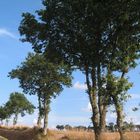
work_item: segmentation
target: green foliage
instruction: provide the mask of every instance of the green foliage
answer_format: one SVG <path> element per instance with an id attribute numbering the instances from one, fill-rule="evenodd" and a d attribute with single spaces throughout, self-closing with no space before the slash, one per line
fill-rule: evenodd
<path id="1" fill-rule="evenodd" d="M 24 13 L 19 29 L 20 33 L 23 37 L 23 41 L 30 42 L 36 52 L 48 53 L 51 50 L 58 54 L 67 62 L 72 66 L 77 69 L 79 69 L 86 75 L 86 79 L 90 101 L 92 106 L 93 116 L 93 121 L 95 129 L 96 130 L 100 129 L 101 119 L 106 117 L 100 117 L 106 105 L 111 103 L 115 104 L 117 112 L 119 118 L 118 123 L 122 122 L 121 121 L 121 112 L 123 108 L 122 106 L 124 101 L 127 97 L 127 92 L 132 85 L 125 76 L 131 69 L 136 67 L 138 58 L 140 57 L 140 43 L 139 45 L 140 37 L 140 4 L 139 0 L 120 1 L 120 0 L 115 1 L 111 0 L 102 1 L 92 0 L 77 0 L 71 1 L 65 0 L 43 0 L 43 9 L 36 11 L 37 15 L 33 15 L 29 13 Z"/>
<path id="2" fill-rule="evenodd" d="M 128 122 L 125 121 L 123 127 L 123 129 L 129 131 L 133 131 L 134 126 L 133 122 L 128 123 Z"/>
<path id="3" fill-rule="evenodd" d="M 136 112 L 137 110 L 138 112 L 139 108 L 135 107 L 131 109 L 133 110 L 132 111 Z"/>
<path id="4" fill-rule="evenodd" d="M 100 78 L 95 74 L 95 85 L 98 80 L 100 84 L 94 89 L 100 89 L 99 94 L 104 93 L 110 93 L 104 88 L 102 88 L 104 84 L 108 86 L 107 83 L 102 82 L 104 79 L 104 77 L 108 79 L 108 72 L 112 74 L 112 81 L 114 80 L 116 81 L 108 84 L 112 86 L 111 94 L 120 94 L 119 100 L 127 99 L 125 94 L 132 85 L 128 83 L 128 79 L 119 77 L 118 78 L 114 76 L 113 72 L 116 72 L 121 75 L 128 73 L 130 69 L 135 68 L 137 64 L 137 60 L 140 56 L 139 34 L 140 24 L 140 19 L 139 15 L 140 11 L 138 7 L 140 4 L 138 0 L 134 1 L 115 1 L 109 0 L 107 1 L 83 0 L 79 2 L 79 0 L 71 1 L 53 0 L 55 1 L 44 0 L 43 2 L 44 8 L 36 12 L 39 19 L 36 16 L 29 13 L 24 13 L 19 29 L 24 41 L 30 42 L 34 46 L 33 49 L 38 52 L 42 52 L 46 53 L 50 51 L 50 48 L 56 52 L 59 52 L 63 58 L 73 66 L 81 70 L 86 74 L 86 68 L 92 78 L 92 74 L 93 68 L 95 72 L 100 66 Z M 93 81 L 93 78 L 89 81 Z"/>
<path id="5" fill-rule="evenodd" d="M 6 120 L 8 121 L 11 116 L 12 112 L 11 114 L 11 108 L 5 105 L 1 106 L 0 107 L 0 119 L 1 121 Z"/>
<path id="6" fill-rule="evenodd" d="M 0 119 L 1 121 L 5 120 L 8 116 L 9 114 L 5 108 L 6 107 L 0 106 Z"/>
<path id="7" fill-rule="evenodd" d="M 132 87 L 132 83 L 129 83 L 127 78 L 121 78 L 116 76 L 112 74 L 110 75 L 108 75 L 107 78 L 107 83 L 108 83 L 107 87 L 107 91 L 111 93 L 110 94 L 111 96 L 109 97 L 113 97 L 117 98 L 117 102 L 121 103 L 120 104 L 127 100 L 129 97 L 130 99 L 130 95 L 127 94 L 127 91 Z"/>
<path id="8" fill-rule="evenodd" d="M 48 119 L 47 119 L 49 111 L 50 111 L 50 103 L 52 98 L 54 98 L 61 93 L 64 87 L 64 86 L 69 87 L 71 86 L 72 77 L 71 75 L 71 71 L 68 65 L 64 64 L 64 62 L 63 61 L 59 61 L 59 63 L 54 63 L 50 62 L 49 55 L 45 54 L 46 57 L 43 56 L 45 55 L 40 54 L 36 53 L 38 54 L 29 53 L 29 54 L 25 61 L 19 66 L 15 69 L 10 72 L 9 75 L 12 79 L 15 78 L 19 79 L 21 89 L 22 87 L 24 92 L 24 93 L 32 95 L 33 94 L 34 96 L 34 94 L 38 96 L 38 100 L 39 106 L 38 105 L 39 110 L 38 125 L 40 125 L 41 121 L 42 120 L 39 119 L 44 118 L 44 133 L 46 136 L 47 125 Z M 45 58 L 47 57 L 48 59 Z"/>
<path id="9" fill-rule="evenodd" d="M 21 66 L 17 67 L 17 69 L 12 70 L 9 74 L 9 75 L 12 79 L 14 78 L 18 78 L 20 83 L 20 87 L 22 87 L 25 94 L 41 94 L 41 97 L 44 98 L 43 96 L 54 97 L 60 93 L 63 89 L 63 86 L 71 87 L 71 72 L 67 66 L 62 63 L 60 64 L 54 64 L 46 60 L 46 58 L 42 55 L 29 53 L 28 58 L 27 56 L 26 61 L 21 64 Z"/>
<path id="10" fill-rule="evenodd" d="M 115 130 L 115 126 L 113 122 L 110 122 L 108 126 L 109 131 L 114 132 Z"/>
<path id="11" fill-rule="evenodd" d="M 15 121 L 14 124 L 18 123 L 17 122 L 18 116 L 20 114 L 22 117 L 25 116 L 26 113 L 31 114 L 33 113 L 35 108 L 33 104 L 29 102 L 25 96 L 23 96 L 25 95 L 17 92 L 13 92 L 15 93 L 11 93 L 10 96 L 9 100 L 8 101 L 5 105 L 5 108 L 9 110 L 9 115 L 12 116 L 10 115 L 15 115 L 15 119 L 14 117 Z"/>
<path id="12" fill-rule="evenodd" d="M 117 1 L 115 2 L 111 0 L 106 1 L 84 0 L 80 1 L 78 0 L 72 1 L 52 0 L 54 1 L 47 0 L 43 0 L 44 8 L 36 12 L 39 19 L 35 16 L 29 13 L 24 13 L 19 29 L 20 33 L 24 36 L 23 41 L 31 42 L 35 51 L 43 52 L 48 50 L 45 48 L 52 48 L 60 53 L 66 60 L 75 65 L 83 69 L 85 63 L 87 63 L 91 66 L 92 65 L 98 65 L 99 61 L 105 66 L 111 63 L 111 69 L 117 71 L 127 71 L 127 67 L 135 67 L 136 65 L 135 59 L 139 58 L 139 52 L 140 48 L 139 45 L 139 31 L 140 27 L 139 20 L 139 14 L 140 10 L 138 8 L 140 4 L 138 0 L 134 1 Z"/>
<path id="13" fill-rule="evenodd" d="M 5 105 L 6 107 L 10 109 L 12 114 L 20 113 L 22 117 L 23 116 L 25 115 L 25 113 L 32 114 L 34 112 L 34 108 L 35 108 L 33 104 L 29 102 L 25 96 L 23 96 L 25 95 L 17 92 L 13 92 L 15 93 L 11 93 L 10 96 L 9 100 Z"/>

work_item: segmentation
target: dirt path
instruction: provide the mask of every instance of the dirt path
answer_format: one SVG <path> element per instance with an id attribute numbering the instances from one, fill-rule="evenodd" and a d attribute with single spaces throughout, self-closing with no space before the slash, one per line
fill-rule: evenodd
<path id="1" fill-rule="evenodd" d="M 21 130 L 12 130 L 4 129 L 0 128 L 0 135 L 8 139 L 9 140 L 32 140 L 34 135 L 35 135 L 33 131 L 33 129 Z"/>
<path id="2" fill-rule="evenodd" d="M 24 130 L 18 130 L 6 129 L 0 128 L 0 135 L 8 139 L 9 140 L 35 140 L 38 133 L 35 129 L 31 129 L 31 128 Z M 69 140 L 64 133 L 58 132 L 60 133 L 53 133 L 49 135 L 49 139 L 54 140 Z M 41 139 L 45 140 L 44 138 Z M 0 139 L 0 140 L 4 140 L 2 139 Z"/>

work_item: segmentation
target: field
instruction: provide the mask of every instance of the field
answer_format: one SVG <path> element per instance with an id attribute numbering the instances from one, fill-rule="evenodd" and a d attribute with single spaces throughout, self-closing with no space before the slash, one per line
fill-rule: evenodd
<path id="1" fill-rule="evenodd" d="M 46 140 L 46 138 L 40 138 L 40 135 L 38 135 L 39 130 L 37 128 L 21 127 L 17 127 L 13 128 L 9 127 L 1 127 L 0 130 L 0 135 L 8 139 L 9 140 Z M 49 135 L 49 139 L 47 140 L 94 140 L 94 134 L 92 132 L 80 131 L 62 131 L 52 130 L 48 130 Z M 126 140 L 140 140 L 140 132 L 126 132 L 125 134 Z M 119 134 L 115 132 L 116 133 L 104 133 L 102 137 L 103 137 L 103 140 L 119 140 Z"/>

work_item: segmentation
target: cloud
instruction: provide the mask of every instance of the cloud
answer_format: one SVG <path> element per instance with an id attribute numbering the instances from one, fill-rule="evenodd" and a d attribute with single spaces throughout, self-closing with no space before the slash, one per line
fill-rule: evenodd
<path id="1" fill-rule="evenodd" d="M 107 124 L 109 124 L 111 122 L 116 123 L 117 114 L 112 112 L 108 112 L 110 113 L 107 113 L 106 120 Z"/>
<path id="2" fill-rule="evenodd" d="M 14 39 L 18 39 L 17 38 L 14 34 L 10 32 L 6 29 L 2 28 L 0 28 L 0 36 L 7 36 Z"/>
<path id="3" fill-rule="evenodd" d="M 33 121 L 33 125 L 37 125 L 37 119 L 34 119 Z"/>
<path id="4" fill-rule="evenodd" d="M 59 116 L 54 114 L 50 114 L 49 117 L 49 124 L 50 122 L 49 126 L 52 126 L 52 124 L 56 124 L 54 125 L 59 124 L 77 124 L 75 125 L 79 124 L 83 124 L 88 123 L 89 125 L 90 119 L 89 117 L 81 116 Z"/>
<path id="5" fill-rule="evenodd" d="M 125 117 L 125 121 L 129 122 L 133 122 L 135 124 L 140 124 L 140 119 L 139 118 L 140 116 L 139 115 L 131 114 Z"/>
<path id="6" fill-rule="evenodd" d="M 72 86 L 76 89 L 82 90 L 86 90 L 87 89 L 87 85 L 85 84 L 83 84 L 78 81 Z"/>
<path id="7" fill-rule="evenodd" d="M 88 107 L 82 108 L 82 111 L 87 112 L 91 112 L 92 110 L 91 104 L 89 102 L 87 106 Z"/>
<path id="8" fill-rule="evenodd" d="M 131 98 L 129 99 L 137 100 L 135 99 L 140 99 L 140 94 L 130 94 Z"/>
<path id="9" fill-rule="evenodd" d="M 38 121 L 35 117 L 33 120 L 33 126 L 36 126 L 37 125 L 37 121 Z M 41 119 L 41 124 L 43 124 L 43 119 Z"/>

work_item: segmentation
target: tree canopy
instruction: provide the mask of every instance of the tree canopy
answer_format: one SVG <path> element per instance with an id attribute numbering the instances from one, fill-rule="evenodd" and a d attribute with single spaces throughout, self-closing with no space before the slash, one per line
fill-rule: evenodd
<path id="1" fill-rule="evenodd" d="M 26 113 L 31 114 L 34 112 L 34 108 L 35 108 L 33 104 L 27 100 L 28 99 L 24 96 L 25 95 L 18 92 L 13 92 L 15 93 L 11 93 L 10 96 L 9 100 L 8 101 L 5 105 L 5 107 L 9 110 L 10 114 L 11 115 L 9 116 L 14 115 L 13 125 L 14 123 L 14 125 L 17 124 L 18 115 L 20 114 L 22 117 L 25 116 Z"/>
<path id="2" fill-rule="evenodd" d="M 69 87 L 71 86 L 72 79 L 71 72 L 68 65 L 65 65 L 61 60 L 61 63 L 54 64 L 44 57 L 44 55 L 39 54 L 29 53 L 28 57 L 26 59 L 22 64 L 21 62 L 21 66 L 18 66 L 17 69 L 13 69 L 9 74 L 9 75 L 12 79 L 15 78 L 19 79 L 21 89 L 22 88 L 23 88 L 23 92 L 27 94 L 34 94 L 38 96 L 39 112 L 38 124 L 40 125 L 41 120 L 39 119 L 44 118 L 44 130 L 48 129 L 47 128 L 47 123 L 48 119 L 47 119 L 49 111 L 50 111 L 50 103 L 52 98 L 54 98 L 61 93 L 64 87 L 64 86 Z"/>
<path id="3" fill-rule="evenodd" d="M 73 1 L 53 0 L 43 0 L 44 8 L 40 10 L 36 11 L 37 15 L 35 15 L 28 13 L 24 13 L 19 29 L 24 41 L 30 42 L 36 52 L 45 53 L 45 54 L 51 50 L 54 50 L 62 56 L 62 58 L 75 68 L 80 69 L 84 73 L 86 77 L 86 81 L 88 89 L 87 91 L 92 108 L 93 115 L 91 119 L 92 119 L 95 131 L 96 140 L 100 139 L 99 136 L 101 132 L 105 127 L 105 122 L 106 112 L 108 105 L 112 101 L 116 108 L 117 115 L 118 117 L 117 122 L 120 134 L 122 138 L 122 102 L 125 98 L 125 94 L 131 86 L 126 76 L 130 69 L 134 68 L 137 64 L 137 60 L 140 56 L 140 47 L 139 43 L 140 39 L 139 33 L 140 29 L 140 10 L 139 8 L 140 4 L 139 0 L 124 0 L 120 1 L 120 0 L 115 1 L 111 0 L 104 1 L 90 0 L 77 0 Z"/>
<path id="4" fill-rule="evenodd" d="M 27 94 L 35 94 L 42 93 L 46 95 L 47 96 L 51 96 L 55 97 L 58 94 L 63 90 L 63 85 L 70 86 L 71 86 L 71 70 L 65 65 L 63 63 L 59 64 L 54 64 L 46 60 L 46 59 L 43 55 L 30 53 L 26 59 L 22 64 L 21 62 L 21 66 L 18 66 L 17 69 L 13 69 L 9 74 L 9 75 L 12 79 L 14 78 L 18 78 L 20 83 L 20 87 L 23 88 L 23 92 Z"/>

